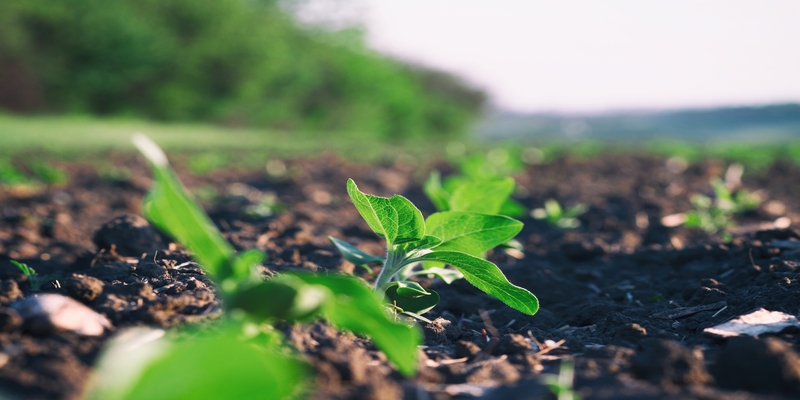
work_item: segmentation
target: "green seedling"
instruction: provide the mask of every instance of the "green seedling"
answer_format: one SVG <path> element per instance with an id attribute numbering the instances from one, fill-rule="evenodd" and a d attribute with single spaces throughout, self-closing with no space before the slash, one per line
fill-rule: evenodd
<path id="1" fill-rule="evenodd" d="M 524 207 L 511 198 L 516 185 L 513 179 L 508 177 L 490 177 L 476 180 L 463 175 L 448 177 L 443 183 L 439 171 L 433 170 L 423 187 L 424 192 L 434 205 L 438 211 L 465 211 L 505 215 L 511 217 L 518 217 L 524 215 L 526 211 Z"/>
<path id="2" fill-rule="evenodd" d="M 545 202 L 544 208 L 538 208 L 531 211 L 531 217 L 545 221 L 549 224 L 564 229 L 573 229 L 580 226 L 579 216 L 585 213 L 589 209 L 583 204 L 578 204 L 565 210 L 555 199 L 550 199 Z"/>
<path id="3" fill-rule="evenodd" d="M 188 164 L 189 171 L 193 174 L 198 176 L 202 176 L 219 169 L 223 168 L 229 164 L 228 158 L 217 153 L 207 153 L 193 156 L 189 159 Z"/>
<path id="4" fill-rule="evenodd" d="M 462 277 L 479 289 L 525 314 L 532 315 L 538 310 L 538 299 L 526 289 L 511 284 L 496 265 L 479 257 L 486 251 L 510 240 L 522 229 L 522 223 L 505 216 L 466 211 L 450 211 L 435 213 L 424 219 L 421 212 L 407 199 L 399 195 L 388 198 L 362 193 L 351 178 L 347 183 L 347 191 L 360 214 L 372 230 L 386 242 L 387 253 L 385 257 L 371 255 L 335 238 L 329 238 L 347 260 L 358 265 L 375 263 L 383 266 L 374 284 L 374 291 L 384 296 L 398 311 L 413 316 L 418 316 L 430 310 L 438 303 L 439 295 L 411 280 L 414 275 L 436 275 L 447 282 Z M 451 265 L 455 270 L 435 266 L 416 271 L 419 264 L 433 262 L 437 265 Z"/>
<path id="5" fill-rule="evenodd" d="M 15 260 L 10 260 L 10 262 L 16 266 L 23 274 L 27 276 L 30 287 L 32 291 L 40 291 L 43 285 L 53 280 L 53 277 L 49 275 L 40 275 L 32 268 L 23 263 L 21 263 Z"/>
<path id="6" fill-rule="evenodd" d="M 65 183 L 69 180 L 69 174 L 65 171 L 44 161 L 36 161 L 29 164 L 31 171 L 35 177 L 37 179 L 49 186 L 57 185 Z"/>
<path id="7" fill-rule="evenodd" d="M 30 184 L 31 180 L 22 172 L 18 169 L 7 159 L 0 159 L 0 184 L 12 186 L 26 184 Z"/>
<path id="8" fill-rule="evenodd" d="M 157 145 L 144 136 L 135 136 L 134 142 L 150 163 L 155 181 L 143 204 L 143 213 L 150 222 L 189 250 L 211 279 L 217 283 L 223 302 L 225 319 L 222 333 L 205 332 L 165 342 L 163 352 L 126 367 L 119 385 L 98 383 L 87 397 L 93 399 L 116 399 L 139 398 L 165 399 L 206 397 L 206 393 L 232 393 L 217 397 L 281 399 L 296 391 L 305 379 L 307 369 L 301 361 L 287 354 L 282 336 L 270 326 L 277 321 L 304 321 L 321 317 L 337 327 L 369 336 L 405 376 L 414 375 L 416 368 L 416 348 L 422 338 L 417 328 L 393 321 L 385 311 L 381 301 L 362 281 L 351 276 L 302 273 L 285 273 L 266 281 L 256 273 L 265 256 L 261 251 L 249 250 L 237 254 L 182 185 L 168 164 L 166 156 Z M 148 389 L 148 386 L 170 388 L 163 393 Z M 120 349 L 111 348 L 106 359 L 120 353 Z M 119 367 L 120 362 L 109 361 L 100 364 Z M 164 371 L 182 371 L 178 376 Z M 270 366 L 258 371 L 257 366 Z M 272 373 L 278 367 L 282 372 Z"/>
<path id="9" fill-rule="evenodd" d="M 260 219 L 268 217 L 285 210 L 288 208 L 285 204 L 279 203 L 277 198 L 274 193 L 265 193 L 257 203 L 245 207 L 243 214 L 247 219 Z"/>
<path id="10" fill-rule="evenodd" d="M 696 209 L 685 213 L 684 227 L 701 229 L 711 234 L 735 226 L 733 216 L 755 209 L 759 206 L 762 200 L 758 194 L 750 192 L 742 188 L 732 193 L 727 184 L 719 178 L 715 178 L 710 183 L 715 195 L 714 199 L 701 194 L 695 194 L 689 200 Z"/>
<path id="11" fill-rule="evenodd" d="M 116 167 L 112 165 L 108 164 L 100 165 L 95 167 L 99 178 L 107 182 L 114 184 L 122 184 L 130 181 L 132 177 L 132 174 L 129 168 L 123 167 Z"/>
<path id="12" fill-rule="evenodd" d="M 561 360 L 559 374 L 556 376 L 545 376 L 544 379 L 545 383 L 558 400 L 579 400 L 582 398 L 573 390 L 574 382 L 574 362 L 571 360 Z"/>

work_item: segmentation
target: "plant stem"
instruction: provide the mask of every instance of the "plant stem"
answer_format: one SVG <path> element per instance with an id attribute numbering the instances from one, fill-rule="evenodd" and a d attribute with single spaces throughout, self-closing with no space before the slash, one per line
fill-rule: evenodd
<path id="1" fill-rule="evenodd" d="M 377 278 L 375 283 L 374 290 L 377 291 L 386 284 L 390 282 L 397 273 L 404 265 L 402 262 L 405 254 L 400 254 L 390 249 L 387 253 L 386 261 Z"/>

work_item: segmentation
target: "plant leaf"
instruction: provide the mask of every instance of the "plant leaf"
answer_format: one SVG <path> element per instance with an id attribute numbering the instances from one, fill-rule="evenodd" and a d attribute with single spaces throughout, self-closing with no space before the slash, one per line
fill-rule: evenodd
<path id="1" fill-rule="evenodd" d="M 404 243 L 398 247 L 398 251 L 402 252 L 407 253 L 414 251 L 423 250 L 433 248 L 441 244 L 442 240 L 437 237 L 429 235 L 425 235 L 421 240 L 416 241 Z"/>
<path id="2" fill-rule="evenodd" d="M 317 285 L 310 285 L 299 279 L 290 275 L 282 275 L 277 278 L 241 288 L 234 293 L 229 302 L 229 307 L 242 310 L 253 316 L 261 319 L 296 320 L 307 319 L 319 311 L 324 303 L 331 300 L 332 294 L 326 287 Z"/>
<path id="3" fill-rule="evenodd" d="M 499 178 L 485 181 L 471 182 L 460 185 L 453 191 L 449 204 L 451 211 L 465 211 L 489 214 L 498 214 L 502 206 L 514 191 L 515 181 L 511 178 Z"/>
<path id="4" fill-rule="evenodd" d="M 346 242 L 329 236 L 329 240 L 337 249 L 341 254 L 344 259 L 353 264 L 359 266 L 365 266 L 370 263 L 379 263 L 383 264 L 385 262 L 385 258 L 369 254 Z M 364 267 L 369 271 L 372 272 L 368 267 Z"/>
<path id="5" fill-rule="evenodd" d="M 437 170 L 433 170 L 426 181 L 423 186 L 423 191 L 438 211 L 449 211 L 449 205 L 450 193 L 445 190 L 442 185 L 440 172 Z"/>
<path id="6" fill-rule="evenodd" d="M 413 375 L 417 369 L 416 355 L 421 336 L 417 328 L 392 321 L 388 317 L 382 302 L 372 290 L 358 280 L 352 277 L 331 275 L 323 276 L 305 273 L 292 273 L 292 276 L 299 278 L 309 284 L 325 286 L 333 293 L 332 299 L 326 302 L 322 309 L 322 314 L 332 324 L 338 327 L 370 336 L 375 343 L 397 367 L 400 372 L 407 376 Z"/>
<path id="7" fill-rule="evenodd" d="M 425 225 L 421 212 L 408 200 L 398 195 L 388 198 L 366 194 L 360 191 L 353 180 L 349 179 L 347 185 L 348 192 L 354 204 L 363 218 L 374 232 L 387 241 L 388 246 L 421 239 L 425 233 Z"/>
<path id="8" fill-rule="evenodd" d="M 298 360 L 262 349 L 242 341 L 231 331 L 217 332 L 202 332 L 195 336 L 171 340 L 163 339 L 163 331 L 139 329 L 125 336 L 115 338 L 102 357 L 97 368 L 97 375 L 84 398 L 90 400 L 150 399 L 155 400 L 232 399 L 255 398 L 273 400 L 294 398 L 310 376 L 310 368 Z"/>
<path id="9" fill-rule="evenodd" d="M 514 309 L 529 315 L 535 314 L 539 307 L 538 299 L 526 289 L 511 284 L 496 265 L 488 261 L 463 253 L 455 251 L 435 251 L 419 257 L 420 259 L 444 262 L 456 268 L 464 275 L 465 279 L 479 289 L 503 302 Z"/>
<path id="10" fill-rule="evenodd" d="M 347 190 L 350 197 L 362 217 L 374 232 L 389 243 L 393 243 L 397 236 L 398 226 L 398 218 L 396 210 L 392 207 L 388 198 L 365 194 L 359 190 L 353 179 L 348 179 L 347 186 Z"/>
<path id="11" fill-rule="evenodd" d="M 426 275 L 434 275 L 438 277 L 448 284 L 451 284 L 453 281 L 464 278 L 464 276 L 460 271 L 453 269 L 446 268 L 434 266 L 435 267 L 429 267 L 419 271 L 414 272 L 409 276 Z M 442 263 L 436 262 L 428 262 L 435 265 L 442 265 Z"/>
<path id="12" fill-rule="evenodd" d="M 431 234 L 442 239 L 442 243 L 435 247 L 436 251 L 445 250 L 454 250 L 464 252 L 476 256 L 509 240 L 519 233 L 523 226 L 521 222 L 505 216 L 481 214 L 470 212 L 458 212 L 453 211 L 431 214 L 426 221 L 427 229 Z"/>
<path id="13" fill-rule="evenodd" d="M 401 293 L 401 285 L 392 285 L 386 289 L 385 294 L 388 303 L 395 305 L 405 312 L 409 312 L 415 314 L 423 314 L 431 310 L 440 301 L 440 296 L 434 291 L 428 291 L 423 295 L 419 295 L 405 294 Z"/>
<path id="14" fill-rule="evenodd" d="M 144 200 L 142 209 L 145 217 L 157 228 L 172 237 L 188 249 L 202 266 L 219 282 L 231 276 L 233 272 L 229 262 L 235 252 L 202 209 L 187 192 L 167 163 L 166 157 L 157 145 L 148 138 L 142 135 L 134 137 L 134 142 L 150 163 L 154 178 L 154 183 Z"/>
<path id="15" fill-rule="evenodd" d="M 396 281 L 389 283 L 397 289 L 395 290 L 399 295 L 407 297 L 413 297 L 426 296 L 430 294 L 427 290 L 422 287 L 419 283 L 412 281 Z"/>
<path id="16" fill-rule="evenodd" d="M 398 216 L 398 233 L 394 244 L 417 241 L 423 238 L 425 234 L 425 225 L 424 218 L 420 210 L 412 203 L 407 199 L 399 195 L 395 195 L 389 199 L 392 206 L 396 211 Z"/>

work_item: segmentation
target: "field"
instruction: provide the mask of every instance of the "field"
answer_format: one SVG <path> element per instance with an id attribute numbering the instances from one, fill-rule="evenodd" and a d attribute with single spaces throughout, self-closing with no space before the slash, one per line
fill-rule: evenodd
<path id="1" fill-rule="evenodd" d="M 532 150 L 528 145 L 488 151 L 482 144 L 408 143 L 390 145 L 338 138 L 311 142 L 280 132 L 233 130 L 221 140 L 218 128 L 56 118 L 27 119 L 0 117 L 0 148 L 27 180 L 4 183 L 0 192 L 0 389 L 10 399 L 80 399 L 106 343 L 126 328 L 147 326 L 172 332 L 187 325 L 213 330 L 226 309 L 218 283 L 169 237 L 152 229 L 143 218 L 142 200 L 153 182 L 147 164 L 127 147 L 130 131 L 144 131 L 165 148 L 181 179 L 235 250 L 259 249 L 269 256 L 257 270 L 268 278 L 294 271 L 354 275 L 372 282 L 379 268 L 362 269 L 343 259 L 328 237 L 336 237 L 374 255 L 384 254 L 385 247 L 348 198 L 345 182 L 352 177 L 363 192 L 384 196 L 403 194 L 427 216 L 437 211 L 423 187 L 434 168 L 447 177 L 465 173 L 469 160 L 485 162 L 477 169 L 514 177 L 517 187 L 512 198 L 525 209 L 517 218 L 524 223 L 516 248 L 495 248 L 486 255 L 513 283 L 537 295 L 541 308 L 532 316 L 516 311 L 461 279 L 449 284 L 431 275 L 421 275 L 418 284 L 442 297 L 438 305 L 414 323 L 423 333 L 416 373 L 405 377 L 368 337 L 345 332 L 317 319 L 305 324 L 276 322 L 275 327 L 314 373 L 303 385 L 306 396 L 322 399 L 556 398 L 576 394 L 585 399 L 682 398 L 724 399 L 797 398 L 800 390 L 797 326 L 763 336 L 724 338 L 704 330 L 761 308 L 796 315 L 800 307 L 797 274 L 800 235 L 793 227 L 800 223 L 800 169 L 785 147 L 766 145 L 758 156 L 733 146 L 708 151 L 682 144 L 609 154 L 607 145 L 542 144 Z M 102 335 L 94 336 L 52 326 L 19 309 L 20 301 L 47 293 L 59 293 L 81 302 L 111 322 Z M 721 224 L 695 228 L 669 222 L 669 218 L 700 210 L 695 193 L 719 202 L 710 181 L 725 176 L 733 194 L 756 193 L 754 207 L 726 214 Z M 566 208 L 584 206 L 572 219 L 532 217 L 552 198 Z M 64 174 L 47 174 L 27 165 L 22 153 L 44 159 Z M 10 262 L 13 258 L 37 271 L 30 277 Z M 739 179 L 731 159 L 744 163 L 744 175 Z M 569 377 L 569 365 L 574 365 L 574 384 Z"/>

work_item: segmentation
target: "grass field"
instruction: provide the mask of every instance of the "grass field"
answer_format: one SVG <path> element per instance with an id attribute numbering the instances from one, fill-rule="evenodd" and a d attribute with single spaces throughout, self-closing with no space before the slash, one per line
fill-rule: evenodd
<path id="1" fill-rule="evenodd" d="M 0 154 L 7 155 L 47 152 L 56 157 L 73 158 L 77 155 L 115 151 L 134 152 L 130 139 L 134 133 L 146 134 L 169 152 L 257 152 L 267 156 L 287 157 L 313 154 L 323 151 L 332 151 L 353 159 L 363 161 L 377 160 L 397 154 L 400 149 L 421 157 L 441 155 L 446 146 L 446 142 L 411 140 L 393 142 L 351 132 L 285 132 L 253 128 L 239 128 L 218 126 L 207 124 L 163 123 L 140 120 L 112 119 L 103 119 L 88 117 L 25 117 L 0 114 Z"/>
<path id="2" fill-rule="evenodd" d="M 207 153 L 256 153 L 268 157 L 287 157 L 309 155 L 328 150 L 357 161 L 370 161 L 392 159 L 401 154 L 410 154 L 419 159 L 483 152 L 492 147 L 505 147 L 512 153 L 532 147 L 541 148 L 546 160 L 565 154 L 586 158 L 605 153 L 642 153 L 681 157 L 691 161 L 698 161 L 708 157 L 741 162 L 752 169 L 759 169 L 780 158 L 800 161 L 800 144 L 793 141 L 766 141 L 762 142 L 722 141 L 718 140 L 703 143 L 664 139 L 635 142 L 631 141 L 553 140 L 481 141 L 477 138 L 468 138 L 461 142 L 438 140 L 419 140 L 391 142 L 352 132 L 285 132 L 261 129 L 224 127 L 205 124 L 173 124 L 136 120 L 45 116 L 29 117 L 0 114 L 0 155 L 13 156 L 34 153 L 48 153 L 57 158 L 73 158 L 109 151 L 134 152 L 129 137 L 138 132 L 148 135 L 168 152 Z"/>

